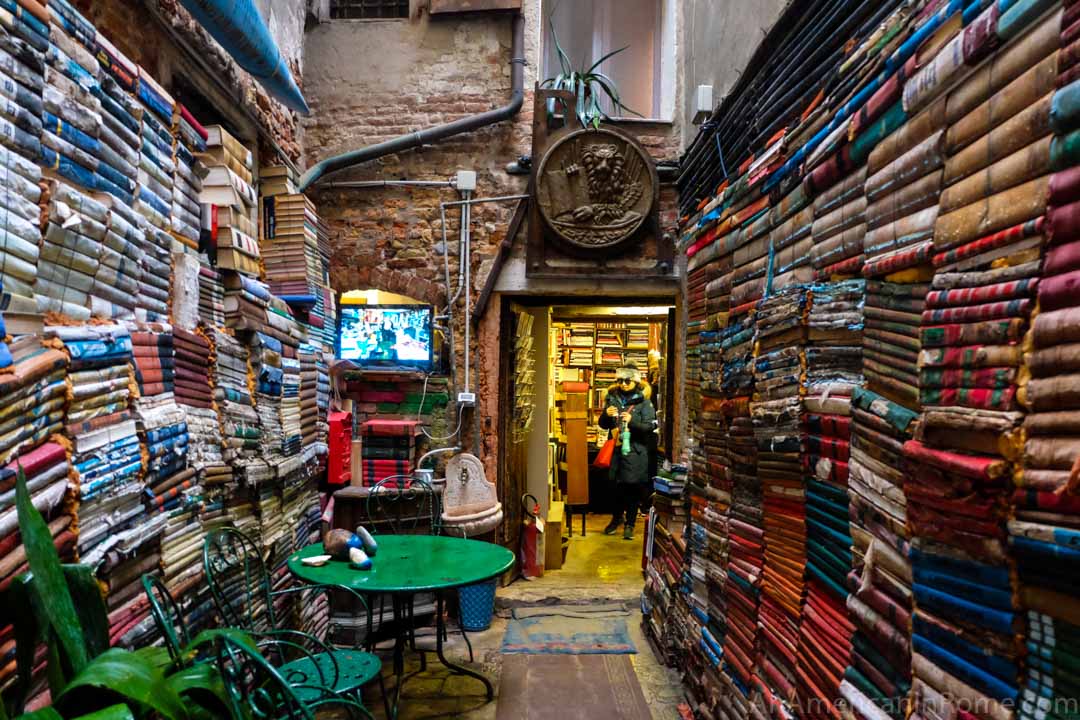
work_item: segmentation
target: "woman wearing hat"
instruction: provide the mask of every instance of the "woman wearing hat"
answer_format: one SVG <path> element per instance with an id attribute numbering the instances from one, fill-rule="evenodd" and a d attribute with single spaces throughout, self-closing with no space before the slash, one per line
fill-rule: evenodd
<path id="1" fill-rule="evenodd" d="M 612 519 L 604 531 L 608 536 L 614 534 L 620 524 L 624 524 L 623 539 L 631 539 L 639 507 L 650 483 L 649 468 L 657 421 L 655 410 L 650 400 L 651 388 L 642 378 L 636 366 L 631 363 L 616 370 L 616 383 L 608 389 L 605 409 L 599 420 L 600 427 L 608 430 L 616 429 L 620 430 L 611 464 L 611 474 L 615 481 L 617 506 Z"/>

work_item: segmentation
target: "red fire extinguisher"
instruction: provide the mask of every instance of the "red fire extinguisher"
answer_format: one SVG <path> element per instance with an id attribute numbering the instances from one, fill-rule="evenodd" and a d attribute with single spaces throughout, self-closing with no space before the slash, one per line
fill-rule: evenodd
<path id="1" fill-rule="evenodd" d="M 523 577 L 530 579 L 543 576 L 543 543 L 544 522 L 540 515 L 540 504 L 533 495 L 525 493 L 521 500 L 524 511 L 520 553 L 520 558 Z"/>

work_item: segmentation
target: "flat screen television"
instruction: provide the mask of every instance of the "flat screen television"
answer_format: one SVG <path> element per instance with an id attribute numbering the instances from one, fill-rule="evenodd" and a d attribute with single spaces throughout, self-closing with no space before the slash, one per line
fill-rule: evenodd
<path id="1" fill-rule="evenodd" d="M 404 367 L 429 370 L 432 362 L 432 307 L 428 305 L 346 305 L 341 307 L 338 337 L 338 359 L 353 361 L 362 366 L 392 368 Z"/>

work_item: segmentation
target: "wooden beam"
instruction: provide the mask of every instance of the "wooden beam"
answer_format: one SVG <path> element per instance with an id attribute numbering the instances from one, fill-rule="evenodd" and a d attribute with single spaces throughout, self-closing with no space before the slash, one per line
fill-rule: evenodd
<path id="1" fill-rule="evenodd" d="M 524 198 L 519 200 L 505 236 L 500 243 L 490 271 L 476 303 L 472 316 L 472 324 L 477 328 L 485 313 L 499 275 L 513 245 L 515 239 L 527 214 L 530 199 Z M 532 183 L 530 181 L 526 195 L 532 195 Z"/>

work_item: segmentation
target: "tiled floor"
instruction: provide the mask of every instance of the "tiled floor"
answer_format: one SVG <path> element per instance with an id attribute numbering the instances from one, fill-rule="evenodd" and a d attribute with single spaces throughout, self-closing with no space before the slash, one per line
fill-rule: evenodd
<path id="1" fill-rule="evenodd" d="M 623 601 L 631 612 L 627 622 L 639 652 L 630 659 L 655 719 L 671 720 L 677 717 L 675 707 L 682 698 L 677 671 L 660 666 L 639 628 L 637 609 L 642 582 L 641 563 L 643 520 L 639 521 L 637 535 L 633 541 L 623 540 L 620 534 L 605 537 L 601 532 L 609 517 L 589 515 L 586 537 L 579 536 L 580 522 L 578 518 L 564 567 L 533 581 L 518 580 L 508 587 L 499 589 L 497 596 L 497 615 L 489 631 L 469 634 L 477 661 L 473 666 L 494 680 L 497 689 L 502 660 L 499 650 L 511 609 L 517 606 L 550 603 L 590 603 Z M 497 700 L 487 703 L 482 684 L 470 678 L 452 675 L 435 660 L 432 653 L 426 671 L 410 678 L 403 686 L 399 715 L 403 720 L 424 720 L 438 718 L 456 718 L 472 720 L 491 720 L 495 718 Z M 467 660 L 467 651 L 459 633 L 452 633 L 447 654 L 455 661 Z M 368 694 L 365 704 L 382 719 L 381 702 L 377 690 Z M 567 720 L 574 720 L 573 703 L 567 703 Z M 418 670 L 418 660 L 410 658 L 409 671 Z M 429 639 L 422 644 L 430 646 L 433 641 Z M 593 717 L 589 720 L 608 720 Z"/>

